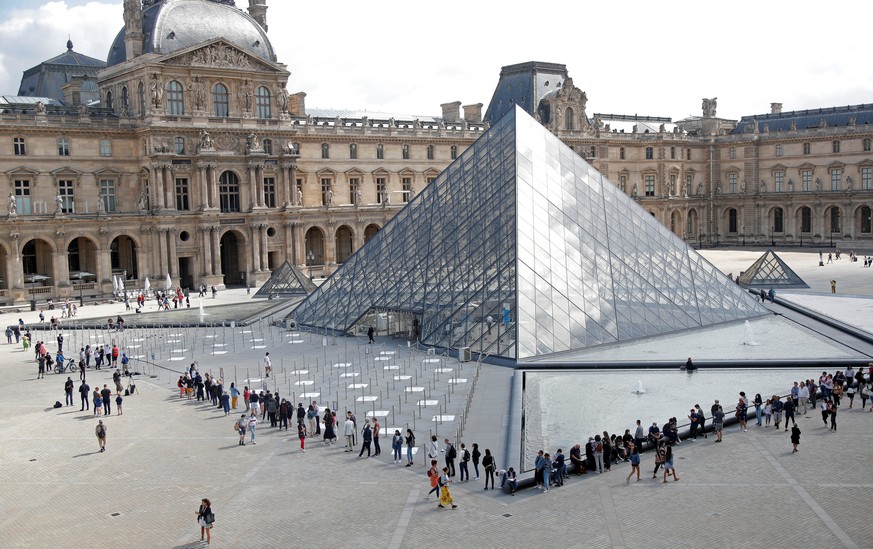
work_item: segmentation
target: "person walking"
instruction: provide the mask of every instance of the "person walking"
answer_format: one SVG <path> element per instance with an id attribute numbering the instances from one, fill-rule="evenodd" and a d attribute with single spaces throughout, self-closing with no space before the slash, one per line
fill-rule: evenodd
<path id="1" fill-rule="evenodd" d="M 828 405 L 828 412 L 830 416 L 830 430 L 837 432 L 837 415 L 838 407 L 836 402 L 832 401 Z"/>
<path id="2" fill-rule="evenodd" d="M 203 498 L 201 502 L 197 515 L 198 524 L 200 525 L 201 541 L 204 541 L 204 535 L 207 545 L 211 544 L 211 530 L 214 524 L 215 518 L 214 514 L 211 508 L 211 503 L 209 499 Z"/>
<path id="3" fill-rule="evenodd" d="M 790 440 L 791 440 L 793 447 L 792 453 L 798 452 L 798 446 L 800 442 L 800 438 L 801 432 L 798 426 L 794 424 L 791 430 Z"/>
<path id="4" fill-rule="evenodd" d="M 269 352 L 266 352 L 263 361 L 265 372 L 265 377 L 269 377 L 272 372 L 272 364 Z"/>
<path id="5" fill-rule="evenodd" d="M 432 435 L 429 443 L 428 444 L 428 450 L 427 454 L 429 459 L 438 459 L 440 451 L 438 446 L 437 439 L 437 435 Z"/>
<path id="6" fill-rule="evenodd" d="M 117 394 L 115 399 L 116 405 L 117 415 L 123 415 L 123 411 L 122 406 L 123 402 L 123 398 L 120 393 L 118 394 Z"/>
<path id="7" fill-rule="evenodd" d="M 663 444 L 659 443 L 656 448 L 655 461 L 655 466 L 653 472 L 653 479 L 657 478 L 657 474 L 660 468 L 663 466 L 665 458 L 665 450 Z"/>
<path id="8" fill-rule="evenodd" d="M 104 388 L 100 392 L 102 400 L 104 415 L 108 416 L 111 415 L 111 401 L 112 391 L 108 388 L 108 384 L 104 384 Z"/>
<path id="9" fill-rule="evenodd" d="M 344 435 L 346 438 L 346 448 L 345 452 L 353 452 L 354 444 L 355 427 L 350 415 L 348 415 L 344 423 Z"/>
<path id="10" fill-rule="evenodd" d="M 795 414 L 795 406 L 794 402 L 792 398 L 788 398 L 783 406 L 783 411 L 785 415 L 785 431 L 789 430 L 788 424 L 790 419 L 792 424 L 796 425 Z"/>
<path id="11" fill-rule="evenodd" d="M 395 432 L 392 438 L 392 442 L 391 446 L 392 450 L 392 463 L 396 464 L 401 462 L 401 454 L 403 441 L 403 437 L 399 430 L 395 430 Z"/>
<path id="12" fill-rule="evenodd" d="M 478 443 L 473 443 L 472 447 L 472 451 L 471 455 L 474 469 L 474 480 L 478 480 L 480 478 L 479 469 L 480 460 L 481 454 Z"/>
<path id="13" fill-rule="evenodd" d="M 757 423 L 755 424 L 758 426 L 762 426 L 763 409 L 763 400 L 759 392 L 755 394 L 754 401 L 755 411 Z"/>
<path id="14" fill-rule="evenodd" d="M 427 495 L 426 495 L 425 499 L 429 499 L 431 493 L 437 493 L 437 497 L 439 497 L 439 483 L 440 485 L 439 476 L 440 474 L 437 465 L 438 461 L 435 459 L 431 459 L 431 466 L 426 473 L 428 477 L 430 482 L 431 488 Z"/>
<path id="15" fill-rule="evenodd" d="M 359 454 L 359 458 L 363 456 L 364 451 L 366 450 L 368 459 L 371 457 L 371 446 L 373 435 L 373 433 L 370 425 L 369 418 L 366 418 L 364 426 L 362 430 L 362 446 Z"/>
<path id="16" fill-rule="evenodd" d="M 238 399 L 241 393 L 232 381 L 229 389 L 231 400 L 231 407 L 233 410 L 237 410 L 237 405 Z"/>
<path id="17" fill-rule="evenodd" d="M 490 449 L 486 449 L 485 454 L 482 460 L 482 464 L 484 469 L 485 475 L 485 490 L 489 489 L 488 488 L 489 479 L 490 479 L 491 487 L 492 491 L 494 488 L 494 479 L 495 465 L 494 458 L 491 453 Z"/>
<path id="18" fill-rule="evenodd" d="M 449 477 L 449 468 L 444 466 L 442 475 L 440 478 L 440 494 L 438 508 L 445 508 L 445 506 L 450 505 L 452 509 L 456 509 L 458 506 L 454 504 L 452 496 L 448 486 L 452 481 Z"/>
<path id="19" fill-rule="evenodd" d="M 231 408 L 230 407 L 230 394 L 226 391 L 222 391 L 220 398 L 221 405 L 225 413 L 225 416 L 229 416 Z"/>
<path id="20" fill-rule="evenodd" d="M 673 451 L 672 446 L 667 445 L 664 461 L 664 477 L 663 482 L 666 483 L 667 481 L 667 476 L 673 476 L 674 482 L 679 480 L 679 478 L 676 474 L 674 463 Z"/>
<path id="21" fill-rule="evenodd" d="M 368 344 L 373 344 L 374 342 L 374 333 L 375 333 L 374 329 L 371 325 L 367 331 L 368 340 Z"/>
<path id="22" fill-rule="evenodd" d="M 631 471 L 626 480 L 628 484 L 636 471 L 637 481 L 638 482 L 641 480 L 640 465 L 640 457 L 638 448 L 634 445 L 630 455 Z"/>
<path id="23" fill-rule="evenodd" d="M 413 450 L 416 444 L 416 440 L 414 435 L 411 429 L 407 429 L 405 438 L 405 442 L 407 447 L 407 463 L 406 467 L 410 467 L 414 464 L 413 457 Z"/>
<path id="24" fill-rule="evenodd" d="M 95 428 L 95 434 L 97 438 L 99 446 L 99 452 L 105 452 L 106 446 L 107 433 L 107 429 L 102 420 L 98 420 L 98 424 Z"/>
<path id="25" fill-rule="evenodd" d="M 297 426 L 299 443 L 300 445 L 300 452 L 305 453 L 305 442 L 307 431 L 304 423 L 298 423 Z"/>
<path id="26" fill-rule="evenodd" d="M 832 279 L 830 282 L 831 288 L 831 293 L 834 294 L 836 293 L 836 280 Z M 829 263 L 830 261 L 830 253 L 829 255 Z"/>
<path id="27" fill-rule="evenodd" d="M 258 425 L 258 418 L 256 413 L 253 410 L 248 419 L 248 430 L 250 434 L 250 440 L 251 444 L 255 445 L 256 432 Z"/>

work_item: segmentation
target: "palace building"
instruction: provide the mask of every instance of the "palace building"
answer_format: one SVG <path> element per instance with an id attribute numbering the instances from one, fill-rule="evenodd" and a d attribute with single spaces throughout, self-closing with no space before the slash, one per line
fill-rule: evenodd
<path id="1" fill-rule="evenodd" d="M 518 105 L 609 178 L 673 232 L 694 245 L 747 244 L 869 246 L 871 241 L 873 105 L 862 105 L 783 113 L 775 102 L 770 113 L 731 120 L 716 117 L 716 99 L 705 99 L 702 116 L 673 122 L 669 117 L 587 113 L 587 94 L 574 84 L 563 64 L 533 62 L 503 67 L 490 105 L 447 102 L 436 117 L 307 108 L 305 91 L 296 91 L 267 34 L 267 0 L 250 0 L 245 11 L 230 0 L 125 0 L 123 25 L 104 61 L 76 52 L 71 41 L 60 55 L 25 71 L 17 95 L 0 96 L 0 169 L 9 184 L 0 214 L 0 301 L 112 295 L 119 276 L 127 289 L 143 287 L 145 277 L 192 289 L 201 284 L 219 287 L 260 283 L 287 260 L 312 277 L 329 276 L 506 112 Z"/>

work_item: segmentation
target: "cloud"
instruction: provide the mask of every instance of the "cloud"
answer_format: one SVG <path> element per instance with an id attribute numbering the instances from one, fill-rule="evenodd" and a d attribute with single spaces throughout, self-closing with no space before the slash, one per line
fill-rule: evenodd
<path id="1" fill-rule="evenodd" d="M 121 2 L 93 1 L 82 4 L 63 1 L 52 1 L 30 8 L 13 8 L 6 13 L 0 25 L 0 93 L 11 95 L 17 94 L 22 72 L 41 62 L 64 52 L 68 36 L 73 41 L 75 51 L 100 59 L 105 59 L 114 36 L 123 25 Z"/>

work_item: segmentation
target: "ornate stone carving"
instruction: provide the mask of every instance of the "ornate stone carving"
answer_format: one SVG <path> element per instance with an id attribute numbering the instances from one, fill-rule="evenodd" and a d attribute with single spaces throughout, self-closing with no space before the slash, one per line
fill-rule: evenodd
<path id="1" fill-rule="evenodd" d="M 224 44 L 216 43 L 194 51 L 186 55 L 179 57 L 176 61 L 181 64 L 190 65 L 197 65 L 221 68 L 252 68 L 252 62 L 249 56 L 245 53 L 232 46 Z"/>
<path id="2" fill-rule="evenodd" d="M 236 135 L 229 133 L 222 133 L 215 136 L 214 145 L 217 150 L 224 151 L 238 151 L 240 146 L 240 140 Z"/>
<path id="3" fill-rule="evenodd" d="M 702 98 L 702 114 L 704 118 L 716 117 L 717 101 L 717 97 L 709 99 L 710 98 Z"/>
<path id="4" fill-rule="evenodd" d="M 205 129 L 201 129 L 199 134 L 200 138 L 200 145 L 199 147 L 200 151 L 215 151 L 215 144 L 209 132 Z"/>
<path id="5" fill-rule="evenodd" d="M 45 104 L 41 101 L 37 101 L 35 105 L 35 110 L 37 114 L 44 114 L 46 113 L 46 109 Z"/>
<path id="6" fill-rule="evenodd" d="M 239 102 L 242 110 L 249 112 L 252 108 L 254 95 L 254 88 L 249 80 L 244 80 L 239 88 L 238 93 Z"/>
<path id="7" fill-rule="evenodd" d="M 161 108 L 162 104 L 163 86 L 160 78 L 157 73 L 153 73 L 149 83 L 150 94 L 152 105 L 157 109 Z"/>
<path id="8" fill-rule="evenodd" d="M 246 139 L 246 148 L 247 152 L 262 152 L 262 148 L 261 143 L 257 136 L 254 132 L 250 132 Z"/>
<path id="9" fill-rule="evenodd" d="M 276 99 L 277 105 L 281 114 L 288 114 L 288 93 L 286 88 L 286 84 L 283 82 L 281 82 L 276 94 Z"/>
<path id="10" fill-rule="evenodd" d="M 189 84 L 188 89 L 190 92 L 193 107 L 195 111 L 201 111 L 205 108 L 207 100 L 207 93 L 205 84 L 201 80 L 199 76 L 195 76 L 191 84 Z"/>
<path id="11" fill-rule="evenodd" d="M 126 32 L 130 33 L 135 33 L 142 32 L 142 11 L 138 0 L 125 0 L 123 8 L 124 10 L 123 14 Z"/>
<path id="12" fill-rule="evenodd" d="M 17 205 L 16 200 L 14 195 L 11 191 L 8 196 L 8 213 L 10 217 L 17 215 Z"/>

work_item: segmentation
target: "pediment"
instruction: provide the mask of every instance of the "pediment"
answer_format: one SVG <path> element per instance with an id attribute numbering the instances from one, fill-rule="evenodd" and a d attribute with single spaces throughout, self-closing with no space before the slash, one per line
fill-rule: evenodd
<path id="1" fill-rule="evenodd" d="M 223 39 L 216 39 L 194 45 L 188 48 L 172 52 L 159 61 L 164 64 L 197 67 L 268 71 L 280 73 L 288 73 L 281 65 L 271 63 L 252 54 Z"/>

